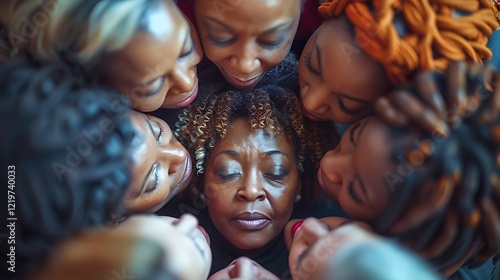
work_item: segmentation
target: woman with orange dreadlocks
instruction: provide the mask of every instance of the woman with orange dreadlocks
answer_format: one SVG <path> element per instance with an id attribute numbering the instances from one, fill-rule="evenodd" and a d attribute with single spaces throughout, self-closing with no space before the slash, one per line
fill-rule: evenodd
<path id="1" fill-rule="evenodd" d="M 438 117 L 444 118 L 447 104 L 451 119 L 456 119 L 466 106 L 467 102 L 465 79 L 467 67 L 464 63 L 449 63 L 455 61 L 477 62 L 481 63 L 491 58 L 493 54 L 487 46 L 488 38 L 499 26 L 496 16 L 498 11 L 491 0 L 473 0 L 467 1 L 441 0 L 328 0 L 318 8 L 325 21 L 311 37 L 304 49 L 300 61 L 299 72 L 302 101 L 306 116 L 313 120 L 320 121 L 330 120 L 340 123 L 353 123 L 369 115 L 374 109 L 395 124 L 402 124 L 408 117 L 418 119 L 420 124 L 446 135 L 449 130 Z M 407 94 L 395 94 L 392 99 L 382 98 L 375 103 L 376 99 L 393 90 L 395 84 L 409 83 L 414 78 L 421 96 L 434 110 L 425 110 L 415 102 L 416 98 Z M 432 76 L 428 74 L 417 74 L 430 70 L 447 71 L 448 89 L 447 103 L 439 94 Z M 483 65 L 471 65 L 468 70 L 471 76 L 485 79 L 492 84 L 500 80 L 500 74 Z M 500 90 L 494 90 L 495 98 L 491 105 L 496 111 L 500 106 Z M 398 111 L 405 111 L 406 116 L 402 116 Z"/>

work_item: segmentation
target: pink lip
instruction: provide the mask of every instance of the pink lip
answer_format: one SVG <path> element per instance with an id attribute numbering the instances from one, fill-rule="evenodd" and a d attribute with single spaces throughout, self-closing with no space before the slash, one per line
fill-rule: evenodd
<path id="1" fill-rule="evenodd" d="M 200 225 L 197 226 L 198 229 L 203 235 L 207 241 L 207 242 L 210 246 L 210 238 L 208 234 L 204 228 Z"/>
<path id="2" fill-rule="evenodd" d="M 324 122 L 329 121 L 320 118 L 311 113 L 307 110 L 305 109 L 303 105 L 300 107 L 302 107 L 303 115 L 307 118 L 313 121 L 318 122 Z"/>
<path id="3" fill-rule="evenodd" d="M 244 212 L 235 216 L 233 220 L 237 226 L 244 230 L 251 231 L 261 230 L 262 229 L 268 225 L 271 221 L 269 217 L 263 214 L 256 212 Z"/>
<path id="4" fill-rule="evenodd" d="M 224 75 L 229 82 L 233 85 L 240 88 L 248 88 L 252 87 L 258 83 L 263 76 L 263 74 L 260 74 L 250 79 L 244 80 L 238 78 L 232 75 L 227 73 L 228 74 Z"/>
<path id="5" fill-rule="evenodd" d="M 186 161 L 185 160 L 186 166 L 186 167 L 183 175 L 181 179 L 177 185 L 176 184 L 176 189 L 181 189 L 182 185 L 189 179 L 192 172 L 192 166 L 191 159 L 189 154 L 187 154 Z"/>
<path id="6" fill-rule="evenodd" d="M 197 83 L 194 89 L 193 89 L 191 93 L 187 98 L 176 104 L 177 109 L 178 108 L 182 108 L 187 106 L 193 102 L 196 98 L 198 93 L 198 85 Z"/>

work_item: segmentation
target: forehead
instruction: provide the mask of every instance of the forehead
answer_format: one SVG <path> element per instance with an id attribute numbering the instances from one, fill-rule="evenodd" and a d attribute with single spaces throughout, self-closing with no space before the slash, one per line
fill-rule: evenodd
<path id="1" fill-rule="evenodd" d="M 153 12 L 149 13 L 150 20 L 145 20 L 146 24 L 146 28 L 137 32 L 126 46 L 120 50 L 110 53 L 105 56 L 106 61 L 116 76 L 121 76 L 124 81 L 135 83 L 141 83 L 172 70 L 175 66 L 182 49 L 184 43 L 189 35 L 189 26 L 183 17 L 175 10 L 169 8 L 170 12 L 166 10 L 163 12 Z M 159 9 L 167 9 L 161 5 Z"/>
<path id="2" fill-rule="evenodd" d="M 390 127 L 376 118 L 372 117 L 364 120 L 365 124 L 364 128 L 360 132 L 357 142 L 356 151 L 353 158 L 355 167 L 358 175 L 372 194 L 376 195 L 382 201 L 380 194 L 384 194 L 391 190 L 393 181 L 395 175 L 401 176 L 398 164 L 393 157 L 393 148 L 397 140 L 390 132 Z M 342 137 L 349 137 L 345 135 Z"/>
<path id="3" fill-rule="evenodd" d="M 279 135 L 274 135 L 262 129 L 252 130 L 252 129 L 247 119 L 240 118 L 228 125 L 226 136 L 222 139 L 219 140 L 213 150 L 232 148 L 231 149 L 250 152 L 256 150 L 260 151 L 279 150 L 285 152 L 291 157 L 294 153 L 294 148 L 290 139 L 282 131 Z"/>
<path id="4" fill-rule="evenodd" d="M 196 4 L 198 7 L 198 15 L 210 17 L 223 22 L 236 29 L 238 28 L 253 29 L 260 28 L 277 24 L 292 20 L 299 17 L 300 9 L 300 1 L 296 0 L 254 0 L 250 1 L 244 0 L 219 0 L 215 1 L 197 0 Z"/>
<path id="5" fill-rule="evenodd" d="M 324 22 L 318 29 L 315 35 L 316 37 L 315 45 L 309 46 L 320 50 L 321 56 L 323 77 L 326 84 L 335 91 L 340 92 L 366 100 L 373 100 L 380 95 L 385 94 L 388 86 L 388 80 L 381 65 L 365 53 L 361 48 L 362 40 L 355 37 L 354 27 L 349 22 L 345 16 L 329 19 Z M 332 78 L 330 79 L 326 78 L 325 75 Z"/>

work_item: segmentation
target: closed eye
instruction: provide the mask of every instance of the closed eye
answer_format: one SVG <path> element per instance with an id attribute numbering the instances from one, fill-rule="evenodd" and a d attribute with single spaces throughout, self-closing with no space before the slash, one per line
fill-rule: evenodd
<path id="1" fill-rule="evenodd" d="M 225 175 L 227 174 L 218 173 L 217 176 L 222 180 L 231 180 L 240 176 L 240 173 L 235 173 L 229 174 Z"/>
<path id="2" fill-rule="evenodd" d="M 195 52 L 195 45 L 193 41 L 191 39 L 191 46 L 188 52 L 185 53 L 180 55 L 180 58 L 184 58 L 189 56 L 193 53 Z"/>
<path id="3" fill-rule="evenodd" d="M 311 61 L 312 51 L 307 51 L 304 57 L 304 63 L 309 72 L 310 72 L 315 75 L 320 76 L 320 75 L 319 71 L 315 70 L 311 65 Z"/>
<path id="4" fill-rule="evenodd" d="M 162 125 L 157 121 L 152 121 L 156 123 L 159 128 L 160 131 L 157 137 L 157 142 L 160 142 L 160 138 L 162 137 L 164 133 L 164 129 Z"/>

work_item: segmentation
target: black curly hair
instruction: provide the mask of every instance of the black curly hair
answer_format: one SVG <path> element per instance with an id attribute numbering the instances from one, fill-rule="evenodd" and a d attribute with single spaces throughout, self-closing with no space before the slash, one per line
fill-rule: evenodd
<path id="1" fill-rule="evenodd" d="M 11 188 L 15 192 L 16 210 L 16 248 L 17 268 L 24 267 L 27 271 L 35 261 L 48 253 L 56 242 L 85 227 L 98 226 L 108 222 L 119 213 L 123 198 L 128 189 L 131 176 L 129 153 L 128 149 L 134 134 L 129 114 L 128 102 L 119 94 L 110 90 L 87 84 L 85 80 L 78 77 L 64 65 L 55 64 L 46 66 L 41 66 L 25 59 L 8 62 L 0 68 L 0 131 L 1 167 L 6 170 L 10 165 L 15 177 L 15 187 Z"/>
<path id="2" fill-rule="evenodd" d="M 292 54 L 283 64 L 269 72 L 256 88 L 250 89 L 229 89 L 223 80 L 204 79 L 202 74 L 200 78 L 200 90 L 197 99 L 179 115 L 179 121 L 176 125 L 175 133 L 179 140 L 190 152 L 194 160 L 198 175 L 204 172 L 206 161 L 217 140 L 225 137 L 229 125 L 235 120 L 242 117 L 248 120 L 253 130 L 264 129 L 275 135 L 283 133 L 292 139 L 299 163 L 302 185 L 307 187 L 302 188 L 302 206 L 314 201 L 318 194 L 318 186 L 316 173 L 321 157 L 338 142 L 338 137 L 336 129 L 331 122 L 317 123 L 308 120 L 303 115 L 298 94 L 298 85 L 295 59 Z M 193 178 L 191 186 L 195 189 L 200 176 Z"/>
<path id="3" fill-rule="evenodd" d="M 392 130 L 394 138 L 398 140 L 392 150 L 394 162 L 400 162 L 403 157 L 411 167 L 410 172 L 394 182 L 389 203 L 380 217 L 371 223 L 375 230 L 382 235 L 395 237 L 415 251 L 420 253 L 445 275 L 450 275 L 463 265 L 476 266 L 500 253 L 500 115 L 485 117 L 488 102 L 490 102 L 492 94 L 484 90 L 484 86 L 480 85 L 482 95 L 470 98 L 471 104 L 477 104 L 476 110 L 466 117 L 458 127 L 454 128 L 446 139 L 436 138 L 414 128 L 401 131 L 396 129 Z"/>

